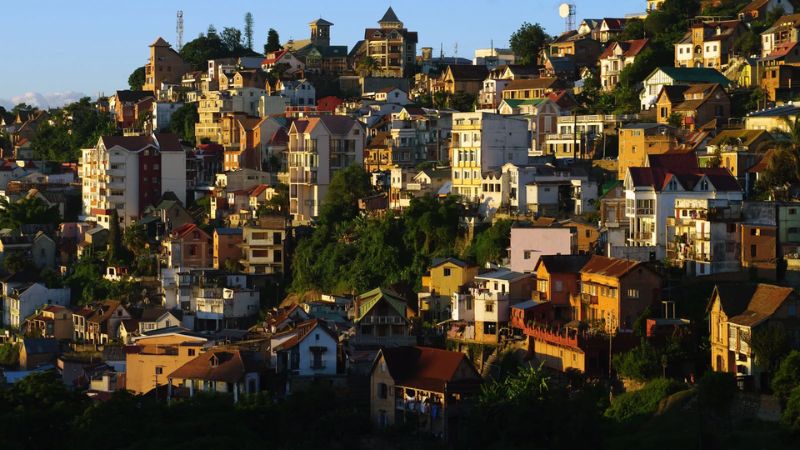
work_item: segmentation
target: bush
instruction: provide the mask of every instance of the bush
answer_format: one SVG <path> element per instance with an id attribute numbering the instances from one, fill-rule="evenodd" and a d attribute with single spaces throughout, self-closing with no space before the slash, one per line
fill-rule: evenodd
<path id="1" fill-rule="evenodd" d="M 698 401 L 703 408 L 713 410 L 717 412 L 724 412 L 729 406 L 737 391 L 737 385 L 735 377 L 732 373 L 720 372 L 707 372 L 700 380 L 698 384 Z"/>
<path id="2" fill-rule="evenodd" d="M 783 412 L 782 419 L 783 424 L 790 428 L 793 432 L 800 432 L 800 385 L 792 390 L 788 398 L 787 405 Z"/>
<path id="3" fill-rule="evenodd" d="M 792 391 L 800 385 L 800 351 L 794 350 L 781 362 L 776 372 L 771 384 L 771 388 L 780 401 L 785 405 Z"/>
<path id="4" fill-rule="evenodd" d="M 17 366 L 19 361 L 19 349 L 18 345 L 7 343 L 0 346 L 0 366 L 13 367 Z"/>
<path id="5" fill-rule="evenodd" d="M 605 416 L 621 423 L 628 423 L 652 414 L 656 411 L 661 400 L 670 395 L 683 389 L 683 385 L 669 379 L 659 378 L 648 382 L 641 390 L 626 393 L 619 396 L 614 399 L 609 407 L 605 412 Z"/>
<path id="6" fill-rule="evenodd" d="M 621 354 L 615 355 L 613 359 L 613 364 L 619 374 L 628 378 L 640 381 L 645 381 L 658 375 L 661 369 L 659 356 L 655 349 L 643 339 L 641 344 L 632 350 Z"/>

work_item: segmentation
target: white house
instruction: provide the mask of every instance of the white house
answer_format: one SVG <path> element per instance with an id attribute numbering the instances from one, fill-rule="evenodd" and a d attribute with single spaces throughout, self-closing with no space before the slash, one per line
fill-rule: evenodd
<path id="1" fill-rule="evenodd" d="M 706 84 L 712 84 L 717 83 L 724 87 L 730 86 L 730 81 L 721 73 L 715 69 L 711 68 L 677 67 L 661 67 L 656 69 L 644 79 L 643 84 L 644 88 L 640 93 L 640 98 L 641 108 L 644 110 L 650 109 L 655 103 L 661 91 L 664 86 L 681 85 Z"/>
<path id="2" fill-rule="evenodd" d="M 338 337 L 318 320 L 313 319 L 302 323 L 289 330 L 275 334 L 271 338 L 271 367 L 275 368 L 276 372 L 288 372 L 291 376 L 307 377 L 332 376 L 337 374 L 337 355 Z"/>
<path id="3" fill-rule="evenodd" d="M 24 324 L 26 318 L 34 314 L 37 309 L 50 305 L 70 306 L 70 288 L 58 288 L 50 289 L 40 283 L 25 283 L 3 282 L 3 321 L 5 326 L 18 329 Z"/>

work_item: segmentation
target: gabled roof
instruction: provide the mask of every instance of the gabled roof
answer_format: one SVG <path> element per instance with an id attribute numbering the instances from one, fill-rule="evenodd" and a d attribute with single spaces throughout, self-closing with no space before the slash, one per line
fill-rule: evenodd
<path id="1" fill-rule="evenodd" d="M 433 258 L 430 268 L 434 268 L 447 263 L 451 263 L 458 266 L 464 268 L 472 266 L 468 263 L 459 259 L 452 257 L 445 258 Z"/>
<path id="2" fill-rule="evenodd" d="M 320 321 L 316 319 L 312 319 L 301 323 L 292 329 L 272 336 L 284 335 L 294 333 L 294 336 L 272 349 L 275 352 L 288 350 L 296 346 L 306 339 L 315 330 L 319 330 L 327 334 L 336 342 L 338 342 L 338 337 Z"/>
<path id="3" fill-rule="evenodd" d="M 513 80 L 506 86 L 505 90 L 539 89 L 553 89 L 561 85 L 560 80 L 555 77 L 542 77 L 544 78 L 528 79 L 523 79 Z"/>
<path id="4" fill-rule="evenodd" d="M 600 56 L 599 59 L 607 58 L 613 56 L 616 48 L 622 49 L 622 57 L 635 57 L 647 46 L 649 39 L 644 39 L 621 41 L 615 42 L 607 47 Z"/>
<path id="5" fill-rule="evenodd" d="M 727 140 L 732 139 L 740 141 L 741 145 L 748 146 L 752 145 L 755 142 L 762 138 L 772 139 L 771 135 L 766 130 L 758 130 L 742 129 L 740 130 L 723 130 L 710 141 L 708 145 L 720 145 Z"/>
<path id="6" fill-rule="evenodd" d="M 354 322 L 357 322 L 367 314 L 382 300 L 386 301 L 391 308 L 399 315 L 405 319 L 407 316 L 407 301 L 394 291 L 382 288 L 377 288 L 357 296 L 354 302 L 354 306 L 357 312 L 357 316 Z"/>
<path id="7" fill-rule="evenodd" d="M 481 66 L 461 64 L 454 65 L 448 65 L 447 69 L 452 75 L 455 80 L 460 81 L 466 80 L 483 81 L 487 76 L 489 72 L 488 68 L 485 66 Z"/>
<path id="8" fill-rule="evenodd" d="M 60 348 L 56 339 L 46 338 L 25 338 L 23 341 L 23 345 L 25 350 L 28 355 L 43 354 L 54 354 L 59 352 Z"/>
<path id="9" fill-rule="evenodd" d="M 174 239 L 181 239 L 185 237 L 190 233 L 196 231 L 202 234 L 206 239 L 210 239 L 207 233 L 193 223 L 187 223 L 177 228 L 172 231 L 171 236 Z"/>
<path id="10" fill-rule="evenodd" d="M 591 256 L 589 255 L 542 255 L 539 259 L 534 270 L 535 273 L 540 266 L 544 266 L 548 273 L 552 274 L 557 273 L 573 273 L 578 274 L 581 270 L 588 262 Z"/>
<path id="11" fill-rule="evenodd" d="M 320 17 L 320 18 L 317 19 L 311 22 L 310 21 L 310 25 L 324 26 L 333 26 L 334 24 Z"/>
<path id="12" fill-rule="evenodd" d="M 170 44 L 161 37 L 160 36 L 149 46 L 164 47 L 170 47 Z"/>
<path id="13" fill-rule="evenodd" d="M 673 79 L 675 83 L 717 83 L 726 87 L 732 83 L 724 75 L 715 69 L 711 68 L 698 68 L 676 67 L 665 67 L 656 68 L 646 79 L 649 79 L 656 71 L 660 70 L 668 76 Z"/>
<path id="14" fill-rule="evenodd" d="M 232 383 L 241 381 L 247 373 L 259 372 L 260 366 L 252 353 L 237 349 L 218 348 L 206 351 L 169 374 L 169 378 L 188 379 L 197 379 L 211 381 L 220 381 Z"/>
<path id="15" fill-rule="evenodd" d="M 611 258 L 598 255 L 592 255 L 590 260 L 584 266 L 580 271 L 581 274 L 594 274 L 611 277 L 618 278 L 625 276 L 635 268 L 644 268 L 652 272 L 652 269 L 642 262 L 638 261 L 623 259 Z"/>
<path id="16" fill-rule="evenodd" d="M 439 392 L 444 392 L 446 387 L 450 388 L 454 384 L 461 383 L 461 388 L 477 388 L 481 381 L 481 377 L 466 357 L 465 353 L 425 347 L 398 347 L 382 349 L 376 359 L 376 364 L 383 356 L 388 372 L 397 385 Z M 466 365 L 469 372 L 460 380 L 458 379 L 459 369 Z"/>
<path id="17" fill-rule="evenodd" d="M 785 301 L 796 294 L 792 288 L 767 284 L 749 285 L 735 284 L 737 285 L 719 285 L 715 287 L 716 297 L 720 300 L 721 308 L 729 318 L 729 322 L 739 325 L 753 327 L 768 319 L 782 306 Z"/>
<path id="18" fill-rule="evenodd" d="M 137 152 L 143 150 L 148 147 L 152 147 L 160 151 L 183 151 L 183 148 L 179 141 L 178 136 L 172 133 L 160 133 L 147 136 L 104 136 L 100 138 L 107 149 L 117 146 L 121 147 L 130 152 Z"/>
<path id="19" fill-rule="evenodd" d="M 623 18 L 603 18 L 601 25 L 605 24 L 608 30 L 614 31 L 618 30 L 622 30 L 627 22 L 627 19 Z"/>
<path id="20" fill-rule="evenodd" d="M 124 103 L 135 103 L 143 99 L 148 97 L 155 98 L 153 91 L 144 91 L 122 90 L 117 90 L 116 93 L 117 100 Z"/>

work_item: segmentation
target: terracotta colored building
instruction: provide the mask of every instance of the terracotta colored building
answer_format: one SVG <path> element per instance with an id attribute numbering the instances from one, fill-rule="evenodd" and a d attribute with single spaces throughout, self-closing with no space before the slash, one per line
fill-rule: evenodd
<path id="1" fill-rule="evenodd" d="M 213 239 L 213 267 L 216 269 L 224 268 L 227 261 L 231 261 L 238 263 L 242 256 L 242 250 L 240 246 L 242 242 L 242 228 L 215 228 Z"/>
<path id="2" fill-rule="evenodd" d="M 142 89 L 146 91 L 158 92 L 161 88 L 162 83 L 177 84 L 181 84 L 183 74 L 192 70 L 191 65 L 185 62 L 177 52 L 163 38 L 159 37 L 154 43 L 150 45 L 150 57 L 145 69 L 145 82 Z"/>
<path id="3" fill-rule="evenodd" d="M 532 294 L 534 300 L 551 302 L 554 310 L 554 320 L 571 321 L 570 298 L 580 294 L 580 271 L 590 259 L 590 255 L 543 255 L 539 259 L 535 268 L 536 286 Z"/>
<path id="4" fill-rule="evenodd" d="M 173 230 L 168 239 L 163 242 L 168 267 L 197 268 L 207 268 L 212 266 L 212 238 L 205 232 L 194 224 L 187 224 Z"/>

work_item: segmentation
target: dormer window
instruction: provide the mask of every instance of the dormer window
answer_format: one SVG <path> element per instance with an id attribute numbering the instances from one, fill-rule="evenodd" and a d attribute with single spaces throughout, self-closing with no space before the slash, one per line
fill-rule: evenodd
<path id="1" fill-rule="evenodd" d="M 211 367 L 218 367 L 219 364 L 219 360 L 217 356 L 216 355 L 212 355 L 209 361 Z"/>
<path id="2" fill-rule="evenodd" d="M 703 179 L 700 183 L 700 189 L 703 191 L 708 191 L 709 189 L 709 183 L 707 179 Z"/>

